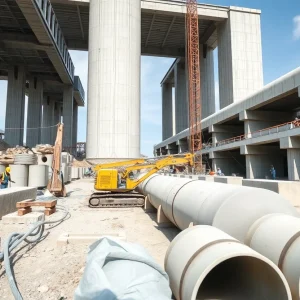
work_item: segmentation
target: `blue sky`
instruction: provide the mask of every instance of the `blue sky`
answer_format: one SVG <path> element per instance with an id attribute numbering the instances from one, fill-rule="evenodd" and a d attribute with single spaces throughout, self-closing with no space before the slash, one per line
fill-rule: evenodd
<path id="1" fill-rule="evenodd" d="M 228 6 L 230 5 L 262 9 L 262 14 L 261 18 L 262 28 L 263 61 L 264 73 L 264 83 L 266 84 L 290 71 L 300 66 L 300 0 L 289 0 L 285 2 L 278 0 L 213 0 L 211 1 L 200 1 L 203 3 Z M 163 77 L 172 63 L 174 59 L 146 57 L 142 57 L 141 82 L 141 105 L 142 110 L 141 123 L 141 153 L 152 157 L 153 145 L 161 141 L 161 93 L 160 82 Z M 80 75 L 84 87 L 87 92 L 87 61 L 88 57 L 87 52 L 71 51 L 72 58 L 76 69 L 75 73 Z M 0 81 L 0 129 L 4 128 L 4 123 L 7 85 L 6 81 Z M 85 141 L 86 123 L 86 108 L 79 108 L 79 116 L 78 141 Z M 216 81 L 216 89 L 218 84 Z"/>

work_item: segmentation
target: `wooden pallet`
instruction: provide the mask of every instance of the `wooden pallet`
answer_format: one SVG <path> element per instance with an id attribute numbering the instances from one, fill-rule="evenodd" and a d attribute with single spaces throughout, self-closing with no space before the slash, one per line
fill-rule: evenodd
<path id="1" fill-rule="evenodd" d="M 18 210 L 18 216 L 22 216 L 33 211 L 31 207 L 36 206 L 45 208 L 44 213 L 47 217 L 55 212 L 56 212 L 56 208 L 57 200 L 45 201 L 37 201 L 32 199 L 29 199 L 18 202 L 17 202 L 16 206 Z"/>

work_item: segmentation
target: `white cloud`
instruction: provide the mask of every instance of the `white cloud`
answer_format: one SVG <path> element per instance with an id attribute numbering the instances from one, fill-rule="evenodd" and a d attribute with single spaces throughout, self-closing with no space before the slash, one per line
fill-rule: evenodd
<path id="1" fill-rule="evenodd" d="M 294 24 L 294 28 L 293 35 L 295 40 L 296 40 L 300 39 L 300 15 L 299 15 L 295 17 L 294 18 L 293 20 Z"/>

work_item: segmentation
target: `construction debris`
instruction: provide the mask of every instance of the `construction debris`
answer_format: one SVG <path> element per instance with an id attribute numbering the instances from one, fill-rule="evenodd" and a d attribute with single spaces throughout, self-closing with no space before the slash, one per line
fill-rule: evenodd
<path id="1" fill-rule="evenodd" d="M 53 154 L 54 152 L 54 147 L 52 145 L 48 144 L 40 144 L 38 145 L 37 145 L 35 149 L 37 154 Z"/>

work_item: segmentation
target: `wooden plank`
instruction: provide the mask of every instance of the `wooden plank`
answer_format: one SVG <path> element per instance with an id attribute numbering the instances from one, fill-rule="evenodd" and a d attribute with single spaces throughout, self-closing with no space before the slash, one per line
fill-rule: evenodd
<path id="1" fill-rule="evenodd" d="M 57 204 L 57 200 L 47 201 L 44 202 L 32 200 L 26 200 L 24 201 L 18 202 L 16 205 L 17 208 L 22 208 L 36 206 L 40 206 L 48 208 L 50 208 L 56 205 Z"/>
<path id="2" fill-rule="evenodd" d="M 44 212 L 45 215 L 48 216 L 56 212 L 56 207 L 52 207 L 54 208 L 46 208 Z"/>
<path id="3" fill-rule="evenodd" d="M 18 209 L 18 216 L 22 216 L 31 212 L 32 212 L 32 210 L 29 206 L 28 208 L 22 208 Z"/>

